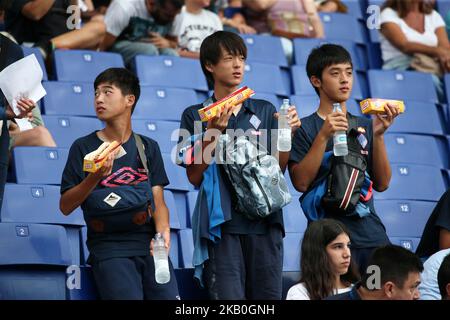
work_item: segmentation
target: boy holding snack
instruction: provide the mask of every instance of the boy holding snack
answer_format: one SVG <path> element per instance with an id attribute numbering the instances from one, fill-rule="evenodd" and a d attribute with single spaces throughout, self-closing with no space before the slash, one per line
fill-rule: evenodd
<path id="1" fill-rule="evenodd" d="M 95 96 L 95 109 L 98 119 L 106 123 L 105 128 L 78 139 L 71 146 L 67 162 L 62 176 L 60 209 L 64 215 L 68 215 L 79 206 L 82 208 L 87 227 L 87 245 L 90 252 L 88 263 L 92 265 L 93 274 L 101 299 L 141 300 L 146 299 L 178 299 L 178 289 L 172 265 L 169 260 L 171 278 L 169 282 L 161 285 L 156 283 L 153 257 L 151 255 L 152 239 L 156 232 L 161 233 L 168 252 L 170 247 L 169 213 L 163 197 L 164 187 L 169 184 L 158 144 L 150 138 L 132 133 L 131 116 L 140 95 L 139 80 L 134 74 L 123 68 L 110 68 L 98 75 L 94 82 Z M 99 154 L 94 156 L 97 161 L 103 161 L 103 165 L 95 171 L 85 166 L 84 159 L 88 161 L 93 152 Z"/>
<path id="2" fill-rule="evenodd" d="M 311 115 L 302 119 L 302 126 L 295 134 L 293 139 L 289 162 L 289 171 L 292 182 L 295 188 L 304 194 L 300 200 L 304 207 L 304 200 L 309 192 L 318 185 L 320 179 L 325 182 L 329 176 L 329 166 L 323 162 L 326 154 L 333 150 L 333 134 L 338 131 L 346 131 L 349 140 L 349 122 L 357 123 L 357 143 L 361 154 L 365 158 L 367 165 L 365 173 L 375 190 L 381 192 L 388 188 L 391 177 L 391 171 L 384 142 L 384 133 L 392 124 L 399 111 L 395 105 L 387 104 L 384 115 L 377 114 L 373 121 L 362 117 L 357 117 L 347 112 L 346 101 L 350 98 L 353 82 L 353 67 L 350 55 L 343 47 L 331 44 L 326 44 L 313 50 L 308 59 L 306 69 L 310 81 L 320 98 L 320 104 L 317 111 Z M 352 259 L 360 266 L 360 271 L 365 273 L 367 259 L 374 248 L 389 243 L 384 226 L 375 211 L 371 196 L 364 207 L 367 211 L 363 214 L 356 210 L 346 214 L 332 210 L 323 208 L 323 201 L 319 210 L 323 210 L 324 218 L 332 218 L 342 222 L 349 228 L 352 245 Z M 340 103 L 343 112 L 333 112 L 333 103 Z"/>
<path id="3" fill-rule="evenodd" d="M 283 220 L 281 210 L 272 213 L 266 218 L 251 220 L 243 213 L 235 210 L 236 196 L 235 191 L 223 168 L 224 164 L 217 164 L 217 172 L 220 188 L 214 195 L 219 196 L 223 215 L 231 217 L 220 226 L 220 241 L 208 241 L 207 248 L 209 258 L 204 265 L 203 277 L 199 280 L 204 281 L 211 299 L 281 299 L 282 290 L 283 239 L 284 233 Z M 250 98 L 235 106 L 228 102 L 211 120 L 201 123 L 199 112 L 205 104 L 199 104 L 186 108 L 182 115 L 179 151 L 185 145 L 183 141 L 189 136 L 199 137 L 193 143 L 194 154 L 188 161 L 184 155 L 182 165 L 186 167 L 188 179 L 194 186 L 199 187 L 205 179 L 209 168 L 213 166 L 210 160 L 214 157 L 214 150 L 221 134 L 226 133 L 241 137 L 245 132 L 251 136 L 259 138 L 259 145 L 263 144 L 271 155 L 277 152 L 271 144 L 271 130 L 278 129 L 276 108 L 270 102 Z M 209 82 L 214 85 L 214 95 L 204 103 L 207 105 L 223 98 L 236 91 L 243 80 L 247 50 L 242 38 L 231 32 L 219 31 L 207 37 L 201 45 L 200 58 L 202 69 Z M 301 124 L 294 106 L 289 111 L 289 124 L 293 133 Z M 279 152 L 279 166 L 284 172 L 289 156 L 289 152 Z"/>

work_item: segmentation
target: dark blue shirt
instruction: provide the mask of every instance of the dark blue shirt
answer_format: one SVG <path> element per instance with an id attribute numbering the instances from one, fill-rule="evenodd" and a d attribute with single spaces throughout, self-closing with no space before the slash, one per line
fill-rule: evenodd
<path id="1" fill-rule="evenodd" d="M 95 232 L 88 223 L 88 236 L 87 245 L 90 252 L 90 261 L 94 260 L 101 260 L 116 257 L 144 256 L 149 255 L 149 247 L 151 238 L 154 233 L 154 227 L 152 223 L 146 223 L 130 232 L 116 232 L 112 233 L 102 232 Z M 138 154 L 135 140 L 132 134 L 128 141 L 121 146 L 126 150 L 126 155 L 114 160 L 112 174 L 105 178 L 96 186 L 95 190 L 102 188 L 113 188 L 125 185 L 131 186 L 140 182 L 147 181 L 148 178 Z M 103 143 L 98 137 L 95 131 L 87 136 L 77 139 L 70 148 L 67 162 L 63 173 L 61 185 L 61 194 L 81 183 L 89 173 L 83 171 L 83 159 L 85 155 L 95 150 Z M 150 177 L 151 186 L 165 186 L 169 184 L 166 174 L 160 150 L 157 142 L 147 137 L 141 135 L 149 165 Z M 86 218 L 86 200 L 81 205 Z"/>
<path id="2" fill-rule="evenodd" d="M 373 198 L 368 203 L 370 210 L 370 214 L 362 218 L 357 215 L 347 216 L 326 212 L 326 218 L 332 218 L 340 221 L 346 225 L 349 230 L 353 248 L 368 248 L 380 246 L 390 242 L 386 234 L 385 228 L 380 219 L 377 215 L 373 203 Z M 296 132 L 293 139 L 289 162 L 300 163 L 311 148 L 313 142 L 323 125 L 324 120 L 315 113 L 307 117 L 301 119 L 302 125 Z M 372 177 L 372 150 L 373 136 L 372 121 L 366 118 L 353 116 L 348 112 L 348 117 L 356 118 L 358 122 L 358 126 L 365 129 L 365 136 L 367 140 L 367 145 L 365 149 L 368 153 L 368 166 L 367 172 Z M 333 142 L 330 138 L 327 144 L 326 151 L 332 151 L 333 147 Z M 316 177 L 320 177 L 326 168 L 321 166 Z"/>
<path id="3" fill-rule="evenodd" d="M 356 283 L 350 291 L 340 294 L 327 297 L 323 300 L 361 300 L 361 298 L 357 290 L 361 285 L 360 283 Z"/>
<path id="4" fill-rule="evenodd" d="M 243 103 L 242 107 L 236 117 L 234 114 L 230 117 L 227 128 L 234 130 L 240 129 L 258 137 L 258 142 L 262 144 L 271 152 L 271 129 L 277 129 L 278 125 L 277 121 L 273 116 L 276 111 L 275 107 L 269 102 L 263 100 L 249 99 Z M 268 231 L 268 227 L 273 224 L 277 224 L 283 229 L 283 222 L 282 211 L 275 212 L 265 219 L 257 220 L 251 220 L 247 218 L 241 213 L 237 212 L 234 206 L 236 203 L 236 196 L 233 187 L 221 165 L 218 165 L 219 169 L 219 178 L 221 181 L 221 196 L 222 209 L 225 215 L 231 213 L 232 219 L 222 225 L 222 232 L 236 234 L 264 234 Z M 187 107 L 183 113 L 181 120 L 180 129 L 185 129 L 192 135 L 202 133 L 194 131 L 194 122 L 200 123 L 199 109 L 203 108 L 202 104 Z M 206 131 L 206 121 L 202 125 L 202 131 Z M 267 134 L 263 134 L 262 128 L 266 130 Z"/>
<path id="5" fill-rule="evenodd" d="M 420 242 L 416 251 L 417 255 L 422 258 L 426 258 L 432 255 L 440 250 L 439 244 L 440 230 L 442 229 L 450 231 L 450 190 L 442 195 L 439 201 L 430 216 L 427 222 L 422 235 Z"/>

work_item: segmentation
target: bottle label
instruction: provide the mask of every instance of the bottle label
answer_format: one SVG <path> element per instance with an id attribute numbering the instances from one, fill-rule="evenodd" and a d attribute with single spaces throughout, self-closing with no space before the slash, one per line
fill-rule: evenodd
<path id="1" fill-rule="evenodd" d="M 335 135 L 333 141 L 335 146 L 336 145 L 347 144 L 347 139 L 346 135 L 342 135 L 342 134 L 340 135 Z"/>

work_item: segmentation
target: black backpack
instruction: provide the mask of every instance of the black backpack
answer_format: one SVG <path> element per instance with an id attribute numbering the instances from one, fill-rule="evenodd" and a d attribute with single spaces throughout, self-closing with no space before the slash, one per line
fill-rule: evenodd
<path id="1" fill-rule="evenodd" d="M 326 189 L 322 201 L 322 205 L 326 212 L 337 214 L 349 215 L 353 214 L 359 201 L 362 187 L 365 179 L 365 172 L 367 168 L 367 156 L 362 154 L 363 149 L 358 139 L 358 120 L 355 116 L 348 119 L 349 127 L 347 134 L 348 155 L 336 157 L 332 155 L 330 161 L 330 169 L 327 175 Z"/>

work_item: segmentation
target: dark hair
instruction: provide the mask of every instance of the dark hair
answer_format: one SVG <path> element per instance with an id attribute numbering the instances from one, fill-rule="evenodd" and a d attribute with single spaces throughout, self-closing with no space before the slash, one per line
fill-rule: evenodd
<path id="1" fill-rule="evenodd" d="M 324 69 L 332 65 L 344 63 L 349 63 L 353 68 L 353 65 L 350 53 L 343 47 L 339 45 L 333 44 L 325 44 L 313 49 L 309 55 L 307 60 L 306 69 L 307 75 L 310 80 L 312 76 L 314 76 L 321 80 Z M 319 90 L 314 86 L 315 91 L 319 96 Z"/>
<path id="2" fill-rule="evenodd" d="M 382 6 L 382 10 L 386 8 L 390 8 L 397 12 L 400 18 L 405 18 L 407 15 L 411 10 L 412 5 L 412 1 L 410 0 L 387 0 Z M 421 1 L 419 4 L 419 11 L 424 14 L 428 14 L 432 13 L 433 9 L 433 4 L 429 2 Z"/>
<path id="3" fill-rule="evenodd" d="M 238 35 L 234 33 L 225 31 L 217 31 L 204 39 L 201 45 L 200 52 L 200 61 L 202 69 L 210 85 L 214 85 L 214 80 L 212 75 L 206 68 L 206 64 L 216 65 L 219 61 L 222 56 L 223 51 L 235 56 L 243 56 L 245 60 L 247 57 L 247 48 L 242 38 Z"/>
<path id="4" fill-rule="evenodd" d="M 301 248 L 301 274 L 300 283 L 304 283 L 311 300 L 319 300 L 334 294 L 335 275 L 332 271 L 331 264 L 326 251 L 326 247 L 342 233 L 349 235 L 348 231 L 344 224 L 339 221 L 331 219 L 322 219 L 309 224 L 304 235 Z M 341 280 L 349 284 L 359 281 L 359 275 L 353 262 L 352 261 L 346 274 L 341 276 Z"/>
<path id="5" fill-rule="evenodd" d="M 448 254 L 443 260 L 439 268 L 437 276 L 438 286 L 439 284 L 439 289 L 442 299 L 449 298 L 450 298 L 447 294 L 446 287 L 450 282 L 450 254 Z"/>
<path id="6" fill-rule="evenodd" d="M 7 10 L 11 7 L 13 0 L 0 0 L 0 11 Z"/>
<path id="7" fill-rule="evenodd" d="M 155 3 L 160 6 L 162 7 L 168 3 L 172 4 L 176 9 L 181 9 L 183 6 L 185 1 L 183 0 L 156 0 Z"/>
<path id="8" fill-rule="evenodd" d="M 398 288 L 403 288 L 405 282 L 411 272 L 417 272 L 421 273 L 423 270 L 423 264 L 419 257 L 412 252 L 400 246 L 394 245 L 385 245 L 374 250 L 368 262 L 368 266 L 375 266 L 379 267 L 381 274 L 381 285 L 383 285 L 389 281 L 393 282 Z M 366 273 L 362 275 L 362 286 L 368 289 L 367 284 L 367 280 L 372 275 Z"/>
<path id="9" fill-rule="evenodd" d="M 109 68 L 104 71 L 97 76 L 94 82 L 94 89 L 95 91 L 100 84 L 106 83 L 114 85 L 120 89 L 123 95 L 135 95 L 135 103 L 133 104 L 131 112 L 133 113 L 135 107 L 138 100 L 140 96 L 140 90 L 139 79 L 135 74 L 128 70 L 124 68 Z"/>

